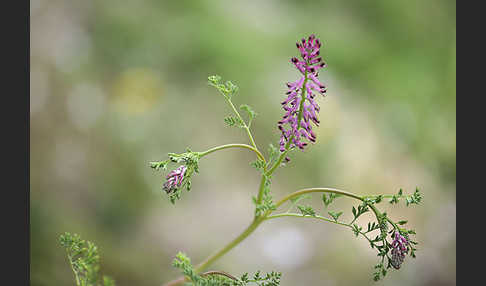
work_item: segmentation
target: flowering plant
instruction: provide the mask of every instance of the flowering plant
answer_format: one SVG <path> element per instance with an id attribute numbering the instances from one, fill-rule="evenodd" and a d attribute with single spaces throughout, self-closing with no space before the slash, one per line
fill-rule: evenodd
<path id="1" fill-rule="evenodd" d="M 220 76 L 210 76 L 207 83 L 217 89 L 229 105 L 234 114 L 223 119 L 227 125 L 241 128 L 248 134 L 249 144 L 229 144 L 218 146 L 202 152 L 195 152 L 188 149 L 182 154 L 169 153 L 166 160 L 150 162 L 150 166 L 156 170 L 167 170 L 170 164 L 178 164 L 178 167 L 169 172 L 162 187 L 172 204 L 181 199 L 183 190 L 191 190 L 191 177 L 199 171 L 198 164 L 200 160 L 214 152 L 232 148 L 246 149 L 255 153 L 256 159 L 252 164 L 261 174 L 261 180 L 257 194 L 253 198 L 255 209 L 253 221 L 242 233 L 216 252 L 194 267 L 189 258 L 183 253 L 178 253 L 172 265 L 181 270 L 183 276 L 164 285 L 166 286 L 183 285 L 245 285 L 255 284 L 260 285 L 280 285 L 281 273 L 273 272 L 262 275 L 258 270 L 252 277 L 246 273 L 239 278 L 225 272 L 215 270 L 204 272 L 212 263 L 227 253 L 246 238 L 265 221 L 287 217 L 293 217 L 323 221 L 349 228 L 357 238 L 361 236 L 367 240 L 371 248 L 376 250 L 379 258 L 372 276 L 376 282 L 387 274 L 389 269 L 400 269 L 407 255 L 415 257 L 416 243 L 411 236 L 416 234 L 414 230 L 405 228 L 406 220 L 394 220 L 385 212 L 379 210 L 377 205 L 388 200 L 389 204 L 398 204 L 401 199 L 405 199 L 406 205 L 419 204 L 422 198 L 418 188 L 412 195 L 405 195 L 401 188 L 397 194 L 361 195 L 334 188 L 323 187 L 302 189 L 291 193 L 274 202 L 271 192 L 272 175 L 277 169 L 290 161 L 289 152 L 298 148 L 303 151 L 311 143 L 316 143 L 316 136 L 312 129 L 314 125 L 319 126 L 318 115 L 320 108 L 315 98 L 317 94 L 325 96 L 327 87 L 318 80 L 318 71 L 326 66 L 320 55 L 321 41 L 313 35 L 296 42 L 301 58 L 292 57 L 290 61 L 302 75 L 297 81 L 285 83 L 288 88 L 285 99 L 281 103 L 284 110 L 283 118 L 277 123 L 280 133 L 279 148 L 269 145 L 269 154 L 267 159 L 259 149 L 251 133 L 251 124 L 257 114 L 251 107 L 245 104 L 238 108 L 247 114 L 246 121 L 232 102 L 239 88 L 230 81 L 223 82 Z M 325 210 L 339 197 L 354 199 L 359 204 L 351 208 L 353 218 L 349 223 L 339 219 L 344 212 L 328 210 L 326 214 L 320 214 L 310 206 L 300 204 L 304 200 L 314 194 L 320 194 Z M 375 219 L 368 222 L 366 228 L 357 223 L 358 217 L 371 211 Z M 286 211 L 279 211 L 286 203 L 288 206 Z"/>

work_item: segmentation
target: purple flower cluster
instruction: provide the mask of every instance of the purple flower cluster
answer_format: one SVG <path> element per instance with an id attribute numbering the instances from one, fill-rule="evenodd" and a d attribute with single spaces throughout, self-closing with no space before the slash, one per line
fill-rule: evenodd
<path id="1" fill-rule="evenodd" d="M 311 121 L 318 126 L 319 122 L 317 115 L 320 109 L 314 99 L 315 95 L 313 90 L 325 96 L 326 88 L 317 78 L 319 69 L 325 67 L 325 64 L 319 56 L 321 44 L 320 40 L 315 37 L 315 35 L 310 35 L 307 40 L 304 38 L 296 44 L 301 54 L 302 61 L 294 57 L 290 60 L 302 74 L 301 78 L 295 82 L 287 83 L 288 90 L 286 94 L 288 95 L 287 99 L 282 102 L 283 108 L 286 112 L 283 117 L 278 123 L 278 128 L 282 132 L 280 140 L 280 151 L 284 153 L 286 144 L 291 140 L 290 149 L 296 146 L 303 150 L 307 143 L 300 139 L 303 137 L 314 143 L 317 137 L 312 130 Z M 299 123 L 299 112 L 302 104 L 302 114 Z M 285 124 L 288 124 L 288 129 L 283 128 Z M 305 93 L 305 99 L 301 96 Z"/>
<path id="2" fill-rule="evenodd" d="M 172 171 L 168 174 L 166 178 L 167 180 L 163 185 L 163 190 L 168 194 L 175 190 L 177 190 L 181 185 L 184 178 L 185 172 L 186 174 L 187 167 L 183 165 L 180 166 L 180 167 Z"/>
<path id="3" fill-rule="evenodd" d="M 397 232 L 395 232 L 395 237 L 392 243 L 392 248 L 391 252 L 392 256 L 391 262 L 392 266 L 396 269 L 399 269 L 404 260 L 406 255 L 408 251 L 408 246 L 407 248 L 408 243 L 407 239 L 401 235 Z"/>

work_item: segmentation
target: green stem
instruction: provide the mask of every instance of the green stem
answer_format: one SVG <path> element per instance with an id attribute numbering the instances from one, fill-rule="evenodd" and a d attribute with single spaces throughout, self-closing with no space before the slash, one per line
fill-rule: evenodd
<path id="1" fill-rule="evenodd" d="M 260 204 L 263 198 L 263 193 L 265 185 L 266 179 L 266 178 L 265 174 L 262 174 L 261 180 L 260 182 L 258 194 L 257 199 L 257 204 Z"/>
<path id="2" fill-rule="evenodd" d="M 312 216 L 305 216 L 300 214 L 292 213 L 282 213 L 280 214 L 272 215 L 265 218 L 265 220 L 273 219 L 283 217 L 296 217 L 309 218 L 313 218 L 322 220 L 336 224 L 346 226 L 351 227 L 350 225 L 332 220 L 318 215 Z"/>
<path id="3" fill-rule="evenodd" d="M 303 189 L 289 194 L 277 202 L 276 205 L 277 208 L 287 201 L 295 197 L 308 193 L 314 193 L 318 192 L 323 193 L 333 193 L 342 195 L 350 197 L 358 200 L 363 201 L 363 198 L 359 196 L 342 190 L 331 188 L 309 188 L 307 189 Z"/>
<path id="4" fill-rule="evenodd" d="M 76 281 L 76 285 L 79 286 L 80 286 L 80 281 L 78 275 L 78 274 L 75 270 L 74 268 L 72 256 L 68 254 L 68 256 L 67 254 L 70 264 L 70 266 L 75 276 Z"/>
<path id="5" fill-rule="evenodd" d="M 217 151 L 229 148 L 243 148 L 248 149 L 254 152 L 255 152 L 259 159 L 263 160 L 265 163 L 266 161 L 264 157 L 258 149 L 249 145 L 243 144 L 225 144 L 227 145 L 223 145 L 212 148 L 204 152 L 202 152 L 200 153 L 200 157 L 202 157 Z"/>
<path id="6" fill-rule="evenodd" d="M 280 214 L 272 215 L 265 218 L 265 220 L 273 219 L 283 217 L 291 217 L 310 218 L 318 219 L 322 220 L 336 224 L 348 227 L 352 229 L 352 225 L 351 223 L 349 224 L 343 223 L 336 221 L 320 216 L 316 215 L 317 216 L 305 216 L 300 214 L 292 213 L 282 213 Z M 366 238 L 370 243 L 371 241 L 366 234 L 360 231 L 359 234 L 360 234 Z"/>
<path id="7" fill-rule="evenodd" d="M 265 219 L 259 218 L 255 218 L 251 224 L 237 237 L 220 250 L 215 253 L 199 264 L 195 267 L 195 272 L 198 273 L 205 269 L 206 267 L 225 254 L 237 245 L 243 240 L 251 234 L 261 223 Z"/>
<path id="8" fill-rule="evenodd" d="M 200 276 L 218 275 L 224 276 L 236 281 L 238 281 L 238 278 L 235 277 L 230 274 L 227 273 L 222 271 L 206 271 L 208 272 L 201 273 Z"/>

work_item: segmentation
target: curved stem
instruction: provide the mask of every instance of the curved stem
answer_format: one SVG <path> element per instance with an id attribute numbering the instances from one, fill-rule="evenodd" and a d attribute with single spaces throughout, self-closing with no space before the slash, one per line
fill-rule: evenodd
<path id="1" fill-rule="evenodd" d="M 308 193 L 313 193 L 317 192 L 326 193 L 333 193 L 342 195 L 350 197 L 358 200 L 363 201 L 363 198 L 359 196 L 342 190 L 331 188 L 309 188 L 307 189 L 303 189 L 289 194 L 277 202 L 276 205 L 277 208 L 288 200 L 301 195 Z"/>
<path id="2" fill-rule="evenodd" d="M 283 217 L 296 217 L 309 218 L 313 218 L 322 220 L 336 224 L 346 226 L 351 227 L 350 225 L 332 220 L 318 215 L 312 216 L 305 216 L 300 214 L 294 213 L 282 213 L 280 214 L 272 215 L 265 218 L 265 220 L 273 219 Z"/>
<path id="3" fill-rule="evenodd" d="M 225 276 L 233 280 L 238 280 L 237 278 L 225 272 L 221 271 L 206 271 L 208 272 L 201 273 L 200 276 L 218 275 Z"/>
<path id="4" fill-rule="evenodd" d="M 305 216 L 300 214 L 292 213 L 282 213 L 280 214 L 272 215 L 265 218 L 265 220 L 273 219 L 283 217 L 291 217 L 310 218 L 318 219 L 322 220 L 336 224 L 348 227 L 352 229 L 352 223 L 349 224 L 343 223 L 336 221 L 320 216 L 316 215 L 317 216 Z M 364 233 L 360 231 L 359 234 L 360 234 L 366 238 L 370 243 L 371 241 L 368 236 Z"/>
<path id="5" fill-rule="evenodd" d="M 255 218 L 251 224 L 237 237 L 220 250 L 215 253 L 209 257 L 204 261 L 196 266 L 195 269 L 196 273 L 200 272 L 201 271 L 206 267 L 212 263 L 237 245 L 243 240 L 251 234 L 263 221 L 263 219 L 259 218 Z"/>
<path id="6" fill-rule="evenodd" d="M 259 159 L 263 160 L 265 163 L 266 161 L 264 157 L 259 150 L 254 147 L 251 146 L 246 144 L 225 144 L 227 145 L 223 145 L 212 148 L 204 152 L 202 152 L 200 153 L 200 157 L 202 157 L 217 151 L 229 148 L 243 148 L 248 149 L 254 152 L 255 152 Z"/>

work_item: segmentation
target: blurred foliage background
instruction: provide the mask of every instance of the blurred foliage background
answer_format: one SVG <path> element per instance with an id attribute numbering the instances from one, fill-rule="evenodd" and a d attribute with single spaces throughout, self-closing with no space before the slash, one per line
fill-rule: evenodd
<path id="1" fill-rule="evenodd" d="M 211 267 L 238 275 L 244 272 L 277 270 L 283 272 L 281 285 L 456 285 L 456 30 L 455 1 L 433 0 L 379 1 L 275 1 L 191 1 L 185 0 L 92 1 L 31 0 L 31 24 L 30 171 L 31 285 L 74 285 L 74 279 L 57 236 L 66 231 L 77 233 L 99 245 L 103 272 L 115 278 L 118 285 L 159 285 L 180 275 L 170 264 L 178 250 L 185 251 L 196 264 L 231 240 L 251 222 L 254 207 L 250 200 L 259 185 L 259 175 L 249 164 L 254 155 L 244 150 L 233 149 L 215 153 L 201 161 L 199 174 L 194 177 L 192 189 L 173 207 L 161 190 L 165 174 L 148 168 L 148 161 L 165 159 L 167 152 L 184 152 L 186 147 L 199 152 L 224 143 L 247 143 L 247 136 L 239 129 L 226 127 L 222 119 L 231 112 L 219 94 L 207 84 L 207 76 L 217 74 L 239 85 L 240 91 L 234 100 L 237 105 L 247 103 L 259 113 L 252 126 L 256 142 L 265 152 L 269 143 L 278 144 L 279 135 L 276 125 L 283 113 L 279 103 L 285 96 L 285 82 L 295 80 L 299 75 L 288 60 L 297 53 L 294 42 L 314 32 L 325 43 L 321 51 L 328 66 L 319 76 L 328 86 L 328 97 L 319 99 L 321 125 L 317 130 L 318 141 L 304 152 L 292 152 L 292 163 L 274 173 L 273 188 L 275 198 L 304 187 L 335 187 L 363 194 L 396 193 L 400 187 L 410 194 L 418 186 L 425 196 L 422 205 L 407 208 L 403 205 L 385 208 L 393 218 L 405 218 L 416 231 L 420 244 L 416 260 L 408 258 L 400 271 L 392 272 L 382 281 L 374 283 L 370 277 L 378 257 L 365 240 L 355 238 L 349 229 L 310 220 L 280 219 L 263 224 L 255 233 Z M 350 216 L 351 200 L 337 200 L 334 208 Z M 317 195 L 311 203 L 322 211 L 320 199 Z"/>

